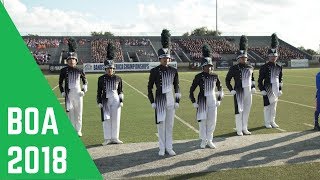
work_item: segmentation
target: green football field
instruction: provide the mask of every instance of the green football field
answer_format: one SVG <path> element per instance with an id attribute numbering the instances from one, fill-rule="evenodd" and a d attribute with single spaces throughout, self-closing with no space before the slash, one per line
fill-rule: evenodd
<path id="1" fill-rule="evenodd" d="M 315 101 L 315 76 L 319 69 L 314 68 L 312 69 L 285 69 L 283 81 L 284 82 L 283 93 L 278 104 L 276 121 L 281 128 L 275 129 L 265 129 L 263 125 L 263 102 L 258 90 L 253 97 L 253 102 L 249 122 L 249 129 L 253 134 L 262 134 L 288 132 L 296 132 L 307 131 L 313 128 L 313 117 Z M 155 142 L 157 141 L 156 129 L 154 117 L 154 112 L 147 98 L 147 89 L 148 73 L 117 73 L 123 78 L 124 91 L 125 97 L 121 120 L 120 138 L 124 143 Z M 189 174 L 186 171 L 184 175 L 152 177 L 152 179 L 186 179 L 190 178 L 209 179 L 243 179 L 317 179 L 319 172 L 319 163 L 308 163 L 303 164 L 237 169 L 215 172 Z M 174 140 L 194 139 L 198 139 L 198 124 L 195 118 L 195 111 L 188 97 L 190 85 L 194 77 L 198 72 L 180 72 L 179 74 L 182 97 L 180 108 L 176 111 L 176 115 L 174 129 Z M 89 85 L 89 89 L 84 98 L 83 127 L 83 134 L 82 141 L 88 147 L 100 146 L 103 141 L 102 124 L 100 118 L 100 112 L 96 102 L 97 79 L 102 74 L 87 74 Z M 233 98 L 229 93 L 224 84 L 225 80 L 226 71 L 217 71 L 224 88 L 226 96 L 224 98 L 221 105 L 218 109 L 218 116 L 217 125 L 213 136 L 220 137 L 236 136 L 235 130 Z M 57 96 L 57 98 L 62 104 L 64 101 L 57 86 L 58 82 L 58 75 L 47 75 L 46 78 Z M 257 83 L 258 71 L 254 71 L 254 75 Z"/>
<path id="2" fill-rule="evenodd" d="M 315 76 L 319 69 L 314 68 L 312 69 L 285 69 L 283 73 L 283 93 L 278 104 L 276 121 L 280 127 L 279 129 L 265 129 L 263 125 L 263 102 L 257 87 L 257 92 L 253 97 L 253 102 L 249 122 L 249 130 L 254 134 L 260 134 L 303 131 L 312 129 L 313 123 L 313 118 L 315 99 Z M 124 94 L 125 94 L 124 105 L 122 109 L 121 121 L 120 138 L 125 143 L 148 142 L 153 142 L 157 141 L 155 121 L 154 118 L 154 112 L 147 98 L 147 89 L 148 73 L 117 73 L 123 78 Z M 176 111 L 176 115 L 174 129 L 174 140 L 193 139 L 198 139 L 198 124 L 195 118 L 196 111 L 188 97 L 190 85 L 194 77 L 198 72 L 180 72 L 179 75 L 182 98 L 179 109 Z M 102 74 L 87 74 L 89 85 L 89 89 L 84 98 L 83 127 L 83 135 L 82 140 L 87 147 L 97 145 L 103 143 L 103 136 L 99 109 L 96 102 L 97 79 Z M 217 71 L 224 88 L 226 96 L 224 98 L 221 105 L 218 109 L 218 116 L 217 125 L 213 136 L 235 136 L 235 130 L 233 97 L 228 95 L 228 91 L 225 85 L 225 79 L 226 71 Z M 58 81 L 58 75 L 47 75 L 46 78 L 57 96 L 58 100 L 62 103 L 64 102 L 57 87 Z M 254 71 L 254 75 L 257 84 L 258 71 Z"/>

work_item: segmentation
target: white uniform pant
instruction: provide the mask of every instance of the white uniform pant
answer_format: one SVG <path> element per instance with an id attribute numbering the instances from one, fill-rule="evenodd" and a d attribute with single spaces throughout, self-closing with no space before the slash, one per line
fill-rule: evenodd
<path id="1" fill-rule="evenodd" d="M 276 100 L 275 102 L 267 106 L 264 106 L 264 118 L 265 126 L 268 126 L 275 123 L 276 112 L 277 102 Z"/>
<path id="2" fill-rule="evenodd" d="M 217 109 L 216 107 L 214 108 L 208 108 L 207 111 L 207 119 L 201 120 L 199 123 L 199 137 L 201 140 L 205 140 L 212 141 L 213 137 L 213 133 L 215 129 L 216 125 L 217 115 Z"/>
<path id="3" fill-rule="evenodd" d="M 239 133 L 243 131 L 247 131 L 248 129 L 248 121 L 251 108 L 252 102 L 252 100 L 251 87 L 245 87 L 247 88 L 242 88 L 244 89 L 243 106 L 243 111 L 238 114 L 235 115 L 236 129 L 237 133 Z"/>
<path id="4" fill-rule="evenodd" d="M 173 149 L 172 142 L 172 137 L 174 121 L 175 110 L 173 106 L 168 106 L 170 107 L 166 107 L 166 114 L 165 121 L 163 121 L 158 124 L 157 125 L 159 144 L 159 149 L 162 150 L 166 150 L 164 149 L 171 150 Z"/>
<path id="5" fill-rule="evenodd" d="M 119 139 L 120 126 L 121 110 L 119 99 L 120 98 L 109 98 L 107 104 L 109 106 L 110 114 L 110 119 L 105 120 L 102 122 L 103 126 L 104 139 L 108 140 L 113 139 Z"/>
<path id="6" fill-rule="evenodd" d="M 70 105 L 69 112 L 67 113 L 70 120 L 74 128 L 77 132 L 81 132 L 82 128 L 82 121 L 83 103 L 83 98 L 84 97 L 80 96 L 80 89 L 70 89 L 68 96 L 70 103 Z"/>

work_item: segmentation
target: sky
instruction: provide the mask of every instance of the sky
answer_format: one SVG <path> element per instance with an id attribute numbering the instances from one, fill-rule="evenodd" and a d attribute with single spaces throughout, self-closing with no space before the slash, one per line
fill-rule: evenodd
<path id="1" fill-rule="evenodd" d="M 48 35 L 89 35 L 93 31 L 108 31 L 112 32 L 116 35 L 160 35 L 163 28 L 169 29 L 172 35 L 181 35 L 186 32 L 189 32 L 196 28 L 205 26 L 212 30 L 216 30 L 216 0 L 124 0 L 120 1 L 102 0 L 1 0 L 20 33 L 23 35 L 29 34 Z M 217 0 L 218 4 L 218 30 L 222 32 L 222 35 L 254 35 L 269 36 L 276 31 L 279 38 L 284 40 L 296 47 L 303 46 L 318 51 L 320 42 L 319 24 L 320 12 L 320 0 L 314 0 L 231 0 Z"/>

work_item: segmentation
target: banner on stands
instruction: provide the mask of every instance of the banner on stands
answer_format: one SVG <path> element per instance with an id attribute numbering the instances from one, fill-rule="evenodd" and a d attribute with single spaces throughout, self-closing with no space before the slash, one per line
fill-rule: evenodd
<path id="1" fill-rule="evenodd" d="M 148 71 L 157 66 L 161 63 L 159 62 L 131 62 L 129 63 L 115 63 L 116 71 Z M 83 69 L 85 73 L 90 72 L 104 72 L 104 64 L 102 63 L 84 63 L 83 65 Z M 177 62 L 170 62 L 169 65 L 175 68 L 177 68 Z"/>

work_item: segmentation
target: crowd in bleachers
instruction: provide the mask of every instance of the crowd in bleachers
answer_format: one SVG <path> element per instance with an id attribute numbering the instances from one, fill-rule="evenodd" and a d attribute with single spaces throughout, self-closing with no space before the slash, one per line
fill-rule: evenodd
<path id="1" fill-rule="evenodd" d="M 31 52 L 31 53 L 37 64 L 42 65 L 47 64 L 50 59 L 50 55 L 51 56 L 48 52 L 44 51 L 33 51 L 35 52 Z"/>
<path id="2" fill-rule="evenodd" d="M 118 62 L 122 62 L 123 60 L 123 56 L 120 44 L 120 40 L 116 39 L 110 40 L 112 39 L 99 38 L 101 39 L 98 39 L 91 41 L 91 48 L 92 62 L 99 63 L 105 62 L 103 61 L 107 59 L 107 47 L 108 43 L 112 42 L 116 48 L 115 61 Z"/>
<path id="3" fill-rule="evenodd" d="M 59 47 L 59 45 L 61 41 L 58 39 L 53 39 L 49 38 L 51 39 L 34 38 L 24 38 L 24 40 L 26 44 L 29 48 L 35 48 L 40 49 L 51 48 L 55 48 Z"/>
<path id="4" fill-rule="evenodd" d="M 140 38 L 142 39 L 123 39 L 121 40 L 121 44 L 129 46 L 146 46 L 150 45 L 150 40 L 145 38 Z"/>
<path id="5" fill-rule="evenodd" d="M 181 51 L 182 49 L 179 45 L 179 44 L 175 42 L 171 42 L 171 49 L 175 51 Z"/>
<path id="6" fill-rule="evenodd" d="M 136 52 L 142 59 L 148 59 L 156 57 L 156 53 L 151 49 L 146 48 L 142 46 L 153 46 L 149 38 L 129 38 L 107 39 L 106 38 L 94 39 L 90 37 L 86 37 L 82 38 L 77 38 L 78 47 L 87 44 L 92 46 L 87 50 L 91 52 L 91 60 L 83 60 L 86 62 L 103 62 L 106 58 L 107 52 L 106 48 L 108 43 L 112 41 L 116 48 L 116 54 L 115 61 L 122 62 L 124 58 L 122 48 L 121 50 L 121 45 L 128 46 L 137 46 Z M 189 54 L 191 60 L 200 60 L 202 57 L 202 47 L 204 43 L 208 43 L 211 47 L 214 60 L 220 60 L 222 54 L 234 54 L 238 49 L 238 44 L 236 43 L 234 38 L 229 37 L 223 38 L 184 38 L 172 39 L 171 48 L 171 53 L 174 54 L 174 51 L 184 51 L 188 56 Z M 46 64 L 49 56 L 45 49 L 50 48 L 57 48 L 61 45 L 67 45 L 69 37 L 53 38 L 35 37 L 24 37 L 24 40 L 27 46 L 33 51 L 33 55 L 38 64 Z M 286 46 L 279 46 L 279 60 L 301 59 L 306 57 L 301 52 L 293 48 Z M 267 45 L 263 47 L 249 47 L 249 50 L 251 50 L 263 58 L 267 60 L 267 53 L 269 46 Z M 137 47 L 141 46 L 141 50 Z"/>
<path id="7" fill-rule="evenodd" d="M 278 51 L 279 49 L 279 58 L 277 59 L 281 60 L 288 61 L 292 59 L 303 59 L 304 57 L 305 56 L 301 53 L 297 51 L 291 49 L 291 48 L 279 46 Z M 250 47 L 249 50 L 252 50 L 262 57 L 262 58 L 267 59 L 267 52 L 270 47 L 266 46 L 264 47 Z"/>
<path id="8" fill-rule="evenodd" d="M 85 38 L 80 38 L 82 39 L 76 39 L 77 45 L 80 46 L 84 45 L 86 43 L 91 41 Z M 64 45 L 67 45 L 68 43 L 68 41 L 69 37 L 64 37 L 62 42 L 63 42 Z"/>
<path id="9" fill-rule="evenodd" d="M 140 56 L 153 57 L 155 57 L 155 54 L 152 52 L 147 52 L 144 50 L 138 50 L 136 53 Z"/>
<path id="10" fill-rule="evenodd" d="M 219 39 L 209 39 L 205 38 L 197 39 L 192 39 L 188 38 L 190 39 L 181 39 L 178 41 L 179 43 L 190 56 L 193 60 L 197 60 L 201 59 L 202 55 L 202 47 L 204 43 L 206 43 L 210 45 L 212 49 L 213 58 L 218 61 L 221 57 L 220 54 L 230 54 L 235 52 L 236 48 L 235 44 L 230 42 L 223 38 Z"/>

